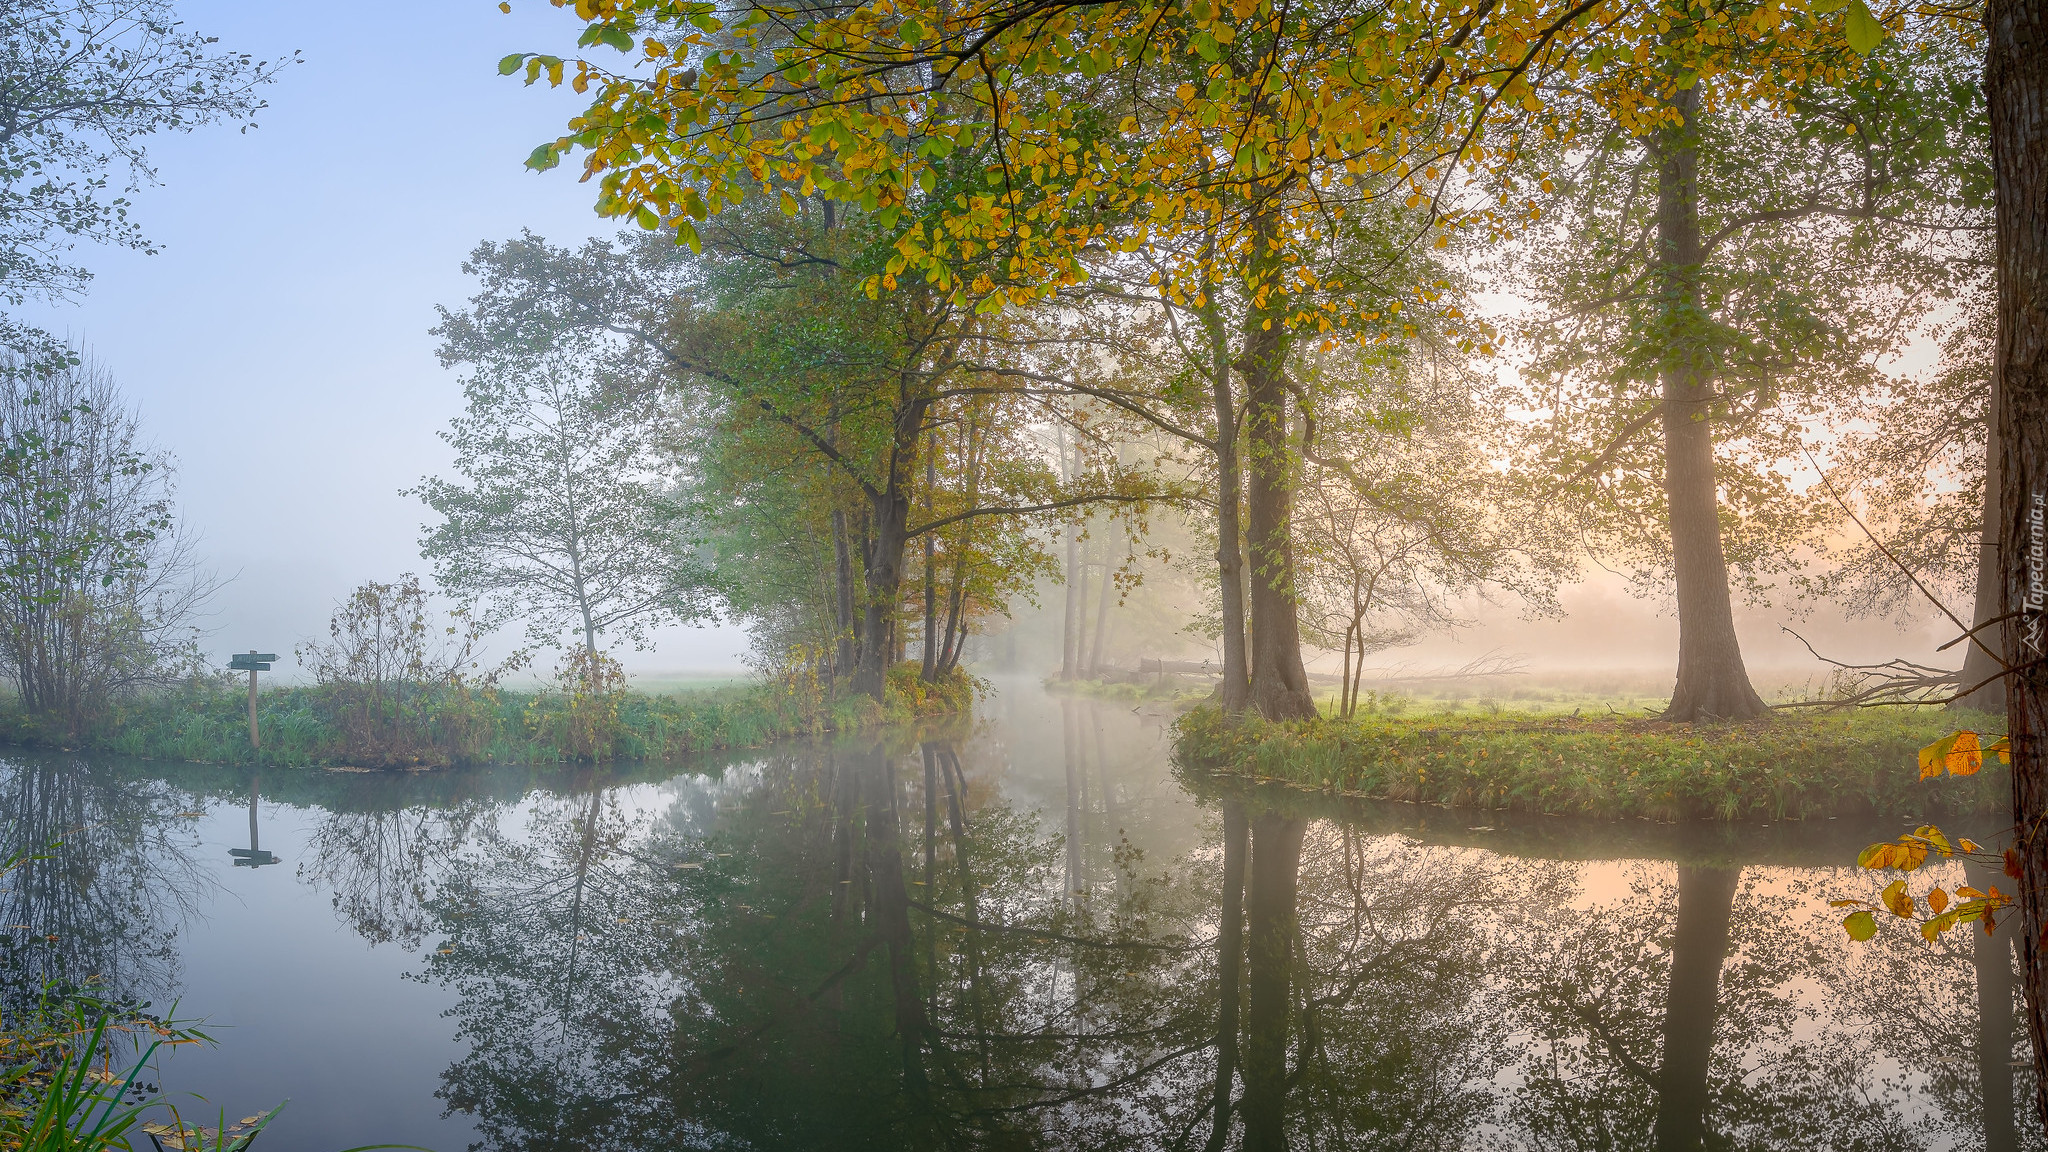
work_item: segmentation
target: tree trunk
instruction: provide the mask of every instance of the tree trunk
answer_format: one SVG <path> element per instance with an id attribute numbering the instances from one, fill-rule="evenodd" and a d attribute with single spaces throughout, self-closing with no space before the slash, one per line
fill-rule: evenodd
<path id="1" fill-rule="evenodd" d="M 1678 868 L 1678 903 L 1663 1028 L 1654 1145 L 1658 1152 L 1698 1152 L 1705 1147 L 1709 1078 L 1720 974 L 1728 950 L 1733 904 L 1740 876 L 1740 867 L 1713 867 L 1681 864 Z"/>
<path id="2" fill-rule="evenodd" d="M 1295 468 L 1286 410 L 1284 306 L 1278 303 L 1278 266 L 1266 270 L 1261 282 L 1272 289 L 1276 302 L 1248 310 L 1240 370 L 1246 380 L 1244 414 L 1247 448 L 1247 513 L 1250 607 L 1249 667 L 1251 700 L 1268 720 L 1307 718 L 1316 714 L 1301 655 L 1295 597 L 1291 515 Z M 1276 225 L 1264 216 L 1259 225 L 1262 238 Z"/>
<path id="3" fill-rule="evenodd" d="M 1997 329 L 1994 375 L 2001 474 L 1999 550 L 2002 572 L 2003 651 L 2018 665 L 2006 682 L 2015 828 L 2019 829 L 2022 976 L 2035 1069 L 2035 1104 L 2038 1121 L 2048 1127 L 2048 951 L 2042 935 L 2048 924 L 2048 836 L 2040 833 L 2048 812 L 2048 674 L 2042 666 L 2044 623 L 2048 623 L 2048 556 L 2044 556 L 2044 500 L 2048 500 L 2048 10 L 2034 0 L 1992 0 L 1986 11 L 1988 46 L 1985 74 L 1995 186 Z"/>
<path id="4" fill-rule="evenodd" d="M 1103 563 L 1102 581 L 1098 595 L 1096 619 L 1092 645 L 1088 662 L 1088 675 L 1092 678 L 1100 678 L 1106 645 L 1106 635 L 1110 620 L 1110 608 L 1113 597 L 1113 582 L 1114 568 L 1110 561 L 1108 542 L 1106 538 L 1102 545 Z"/>
<path id="5" fill-rule="evenodd" d="M 1081 618 L 1081 604 L 1077 598 L 1081 593 L 1081 537 L 1070 523 L 1061 530 L 1067 536 L 1067 567 L 1064 572 L 1067 596 L 1067 616 L 1059 634 L 1059 679 L 1069 682 L 1079 671 L 1079 622 Z M 1067 433 L 1062 429 L 1059 447 L 1059 470 L 1069 485 L 1073 483 L 1073 475 L 1077 470 L 1067 452 Z"/>
<path id="6" fill-rule="evenodd" d="M 2007 706 L 2004 680 L 1996 677 L 2004 651 L 2000 646 L 2002 629 L 1990 623 L 2000 614 L 2002 573 L 1998 544 L 2002 471 L 1997 421 L 2000 404 L 1995 380 L 1987 408 L 1987 441 L 1985 485 L 1978 546 L 1979 562 L 1972 619 L 1973 637 L 1966 646 L 1959 687 L 1968 693 L 1951 702 L 1951 709 L 1968 709 L 1990 713 L 2002 713 Z"/>
<path id="7" fill-rule="evenodd" d="M 1747 676 L 1734 626 L 1726 562 L 1720 532 L 1711 412 L 1713 390 L 1708 350 L 1698 346 L 1697 330 L 1705 323 L 1698 277 L 1703 258 L 1697 195 L 1698 85 L 1678 93 L 1673 103 L 1686 122 L 1661 130 L 1659 141 L 1658 249 L 1654 273 L 1663 299 L 1662 420 L 1665 443 L 1665 486 L 1680 629 L 1677 681 L 1664 720 L 1750 719 L 1767 711 Z"/>
<path id="8" fill-rule="evenodd" d="M 1252 840 L 1247 916 L 1248 1014 L 1243 1053 L 1243 1152 L 1283 1152 L 1288 1143 L 1285 1130 L 1286 1056 L 1292 997 L 1291 971 L 1297 927 L 1298 874 L 1306 821 L 1267 811 L 1251 820 Z"/>
<path id="9" fill-rule="evenodd" d="M 908 500 L 899 494 L 885 493 L 875 501 L 871 516 L 872 539 L 865 576 L 862 640 L 859 663 L 854 679 L 854 691 L 870 696 L 879 703 L 884 700 L 888 669 L 896 654 L 894 622 L 901 593 L 902 563 L 907 544 Z"/>
<path id="10" fill-rule="evenodd" d="M 1217 470 L 1217 548 L 1223 672 L 1220 687 L 1220 702 L 1227 712 L 1241 712 L 1249 703 L 1249 678 L 1246 639 L 1241 523 L 1241 467 L 1238 454 L 1237 411 L 1232 391 L 1228 350 L 1213 309 L 1204 310 L 1204 329 L 1212 347 L 1211 386 L 1216 423 L 1215 453 Z"/>
<path id="11" fill-rule="evenodd" d="M 1244 889 L 1249 830 L 1242 803 L 1225 800 L 1222 810 L 1223 866 L 1218 935 L 1218 1005 L 1217 1060 L 1212 1092 L 1212 1127 L 1204 1152 L 1222 1152 L 1230 1130 L 1232 1086 L 1236 1071 L 1241 1003 L 1241 985 L 1244 956 Z"/>
<path id="12" fill-rule="evenodd" d="M 855 666 L 854 589 L 851 555 L 844 509 L 833 509 L 831 523 L 835 560 L 835 603 L 838 634 L 835 647 L 834 668 L 835 676 L 851 674 Z"/>
<path id="13" fill-rule="evenodd" d="M 936 543 L 934 535 L 928 531 L 923 537 L 923 613 L 921 679 L 927 683 L 934 681 L 938 671 L 939 655 L 937 629 L 938 610 L 936 573 L 935 569 Z M 936 485 L 936 433 L 928 433 L 926 439 L 924 514 L 927 523 L 933 518 L 933 491 Z"/>

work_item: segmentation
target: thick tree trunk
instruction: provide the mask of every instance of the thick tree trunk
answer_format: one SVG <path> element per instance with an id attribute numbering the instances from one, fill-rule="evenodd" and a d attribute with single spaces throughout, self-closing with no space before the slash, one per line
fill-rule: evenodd
<path id="1" fill-rule="evenodd" d="M 1285 339 L 1277 308 L 1249 311 L 1240 368 L 1246 380 L 1244 414 L 1247 448 L 1247 516 L 1250 596 L 1249 683 L 1251 701 L 1268 720 L 1307 718 L 1317 714 L 1301 657 L 1295 593 L 1291 522 L 1294 470 L 1286 416 Z"/>
<path id="2" fill-rule="evenodd" d="M 1226 712 L 1241 712 L 1250 702 L 1243 577 L 1241 515 L 1241 466 L 1238 450 L 1238 415 L 1231 385 L 1231 369 L 1227 346 L 1213 310 L 1204 312 L 1204 327 L 1211 344 L 1211 384 L 1216 423 L 1215 453 L 1217 469 L 1217 556 L 1221 623 L 1222 669 L 1220 701 Z"/>
<path id="3" fill-rule="evenodd" d="M 1252 847 L 1247 903 L 1248 1013 L 1243 1049 L 1243 1152 L 1281 1152 L 1288 1147 L 1285 1124 L 1286 1058 L 1293 994 L 1291 979 L 1297 929 L 1298 876 L 1306 821 L 1268 811 L 1251 819 Z"/>
<path id="4" fill-rule="evenodd" d="M 2002 573 L 1998 545 L 2002 475 L 1997 419 L 2000 404 L 1995 380 L 1987 409 L 1986 477 L 1978 546 L 1979 562 L 1972 619 L 1973 639 L 1968 643 L 1960 676 L 1960 688 L 1968 692 L 1951 703 L 1950 707 L 2002 714 L 2007 704 L 2004 679 L 1996 677 L 2003 654 L 2001 629 L 1991 623 L 2001 612 Z"/>
<path id="5" fill-rule="evenodd" d="M 854 690 L 882 703 L 885 695 L 888 669 L 896 656 L 894 623 L 900 598 L 903 559 L 906 548 L 909 501 L 900 495 L 887 494 L 875 501 L 872 513 L 872 536 L 865 577 L 862 638 L 859 663 L 854 679 Z"/>
<path id="6" fill-rule="evenodd" d="M 2035 1069 L 2036 1120 L 2048 1127 L 2048 893 L 2048 679 L 2043 663 L 2043 626 L 2048 623 L 2048 561 L 2043 516 L 2048 513 L 2048 8 L 2034 0 L 1992 0 L 1986 11 L 1988 43 L 1985 77 L 1995 184 L 1997 329 L 1994 375 L 2001 468 L 1999 547 L 2002 571 L 2003 650 L 2016 667 L 2006 682 L 2015 826 L 2019 831 L 2022 976 Z"/>
<path id="7" fill-rule="evenodd" d="M 1673 104 L 1685 118 L 1684 125 L 1663 129 L 1659 141 L 1658 247 L 1655 274 L 1663 300 L 1662 420 L 1665 443 L 1665 486 L 1680 629 L 1676 685 L 1664 719 L 1678 721 L 1751 718 L 1767 711 L 1747 676 L 1734 627 L 1726 561 L 1721 538 L 1711 416 L 1713 386 L 1706 364 L 1710 356 L 1692 334 L 1705 322 L 1698 277 L 1703 258 L 1697 195 L 1697 127 L 1699 87 L 1679 92 Z"/>
<path id="8" fill-rule="evenodd" d="M 1709 1078 L 1720 974 L 1728 949 L 1733 905 L 1741 868 L 1679 865 L 1678 904 L 1663 1028 L 1654 1145 L 1658 1152 L 1698 1152 L 1705 1147 Z"/>

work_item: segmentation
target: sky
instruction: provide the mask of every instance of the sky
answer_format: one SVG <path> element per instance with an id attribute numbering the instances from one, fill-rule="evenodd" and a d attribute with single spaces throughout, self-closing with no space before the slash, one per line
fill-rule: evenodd
<path id="1" fill-rule="evenodd" d="M 24 318 L 80 343 L 119 381 L 156 443 L 176 456 L 182 514 L 201 537 L 201 556 L 230 581 L 215 601 L 204 646 L 216 653 L 253 648 L 287 655 L 295 643 L 323 632 L 331 607 L 361 581 L 427 571 L 415 545 L 426 509 L 400 490 L 445 467 L 451 455 L 434 434 L 461 408 L 458 377 L 434 359 L 435 305 L 460 305 L 473 291 L 459 265 L 475 244 L 530 229 L 562 244 L 615 230 L 592 211 L 595 190 L 569 169 L 538 175 L 521 167 L 533 145 L 555 136 L 576 107 L 573 96 L 498 76 L 495 62 L 512 51 L 571 51 L 575 19 L 541 0 L 523 0 L 506 16 L 489 0 L 350 0 L 346 3 L 178 0 L 187 27 L 264 59 L 303 54 L 271 87 L 255 130 L 216 127 L 156 139 L 148 148 L 160 183 L 134 195 L 140 225 L 163 249 L 157 256 L 82 247 L 72 253 L 95 277 L 78 303 L 23 310 Z M 652 652 L 623 655 L 636 672 L 737 669 L 746 637 L 734 628 L 663 630 Z"/>

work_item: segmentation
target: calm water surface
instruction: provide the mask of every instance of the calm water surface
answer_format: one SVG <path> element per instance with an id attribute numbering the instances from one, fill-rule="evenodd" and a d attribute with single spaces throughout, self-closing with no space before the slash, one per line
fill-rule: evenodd
<path id="1" fill-rule="evenodd" d="M 71 758 L 13 758 L 0 766 L 13 846 L 66 845 L 12 877 L 4 912 L 20 948 L 38 974 L 86 976 L 204 1022 L 220 1043 L 163 1060 L 163 1085 L 189 1111 L 235 1116 L 291 1100 L 259 1145 L 280 1152 L 398 1141 L 438 1149 L 1206 1148 L 1214 1140 L 1219 1053 L 1232 1067 L 1224 1146 L 1281 1134 L 1293 1148 L 1650 1149 L 1664 1136 L 1712 1148 L 1999 1149 L 2040 1146 L 2011 1108 L 2028 1096 L 2005 931 L 1926 944 L 1901 930 L 1850 946 L 1824 902 L 1876 887 L 1841 863 L 1896 828 L 1839 822 L 1705 829 L 1525 819 L 1185 785 L 1168 764 L 1167 717 L 1121 704 L 1056 699 L 1022 683 L 1005 687 L 971 727 L 826 747 L 789 747 L 667 768 L 397 774 L 247 771 Z M 1218 1011 L 1225 985 L 1240 989 L 1235 1013 Z"/>

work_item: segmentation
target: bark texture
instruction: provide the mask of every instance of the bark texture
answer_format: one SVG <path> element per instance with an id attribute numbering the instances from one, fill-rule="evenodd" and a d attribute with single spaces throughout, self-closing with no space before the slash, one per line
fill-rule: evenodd
<path id="1" fill-rule="evenodd" d="M 1250 615 L 1249 658 L 1250 700 L 1267 720 L 1307 718 L 1317 714 L 1300 651 L 1291 524 L 1294 471 L 1286 409 L 1287 395 L 1284 368 L 1286 345 L 1279 317 L 1254 309 L 1246 329 L 1241 371 L 1245 379 L 1244 420 L 1247 450 L 1246 518 Z"/>
<path id="2" fill-rule="evenodd" d="M 1663 305 L 1662 424 L 1665 446 L 1665 485 L 1680 632 L 1677 678 L 1665 719 L 1686 722 L 1715 719 L 1747 719 L 1767 710 L 1748 679 L 1734 626 L 1726 560 L 1721 537 L 1711 412 L 1714 391 L 1708 353 L 1693 336 L 1705 319 L 1698 274 L 1704 259 L 1697 192 L 1699 88 L 1679 92 L 1674 104 L 1686 122 L 1663 130 L 1659 137 L 1658 247 L 1655 274 Z"/>
<path id="3" fill-rule="evenodd" d="M 2021 925 L 2021 967 L 2029 1036 L 2036 1070 L 2048 1069 L 2048 951 L 2042 939 L 2048 916 L 2048 764 L 2048 675 L 2044 675 L 2042 626 L 2048 622 L 2048 555 L 2044 555 L 2043 521 L 2048 505 L 2048 6 L 2034 0 L 1993 0 L 1985 10 L 1988 39 L 1985 80 L 1994 171 L 1997 336 L 1994 362 L 1995 416 L 2002 474 L 1998 540 L 2002 574 L 2003 649 L 2015 668 L 2006 680 Z M 2048 1076 L 2036 1075 L 2036 1120 L 2048 1128 Z"/>

